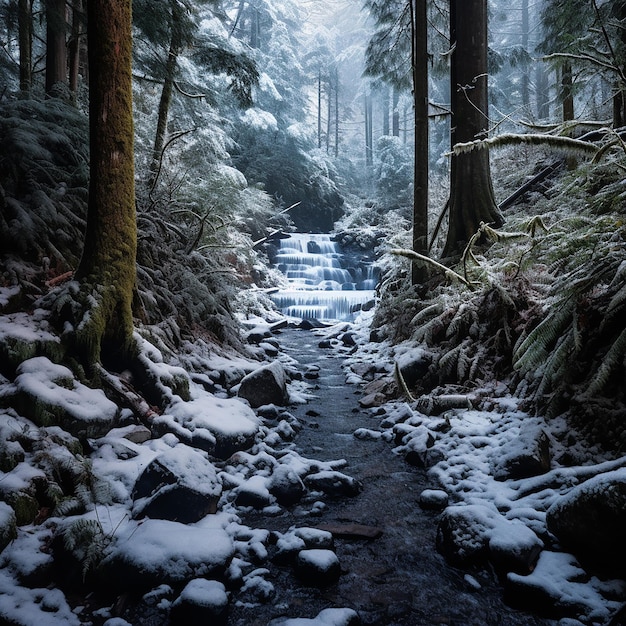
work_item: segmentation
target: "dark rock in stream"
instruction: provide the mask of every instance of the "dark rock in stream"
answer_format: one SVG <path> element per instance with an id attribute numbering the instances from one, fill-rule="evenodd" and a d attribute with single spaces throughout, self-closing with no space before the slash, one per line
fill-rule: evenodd
<path id="1" fill-rule="evenodd" d="M 279 361 L 275 361 L 267 365 L 263 366 L 253 371 L 242 379 L 238 393 L 239 396 L 247 400 L 254 409 L 267 404 L 284 405 L 288 402 L 288 393 L 286 387 L 286 376 L 284 368 Z"/>

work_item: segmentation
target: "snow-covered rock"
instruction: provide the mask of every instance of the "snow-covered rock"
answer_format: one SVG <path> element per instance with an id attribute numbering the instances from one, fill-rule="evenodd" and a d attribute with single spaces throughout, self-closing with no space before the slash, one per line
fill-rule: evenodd
<path id="1" fill-rule="evenodd" d="M 354 610 L 346 608 L 329 608 L 322 610 L 315 618 L 279 618 L 271 621 L 268 626 L 358 626 L 362 622 Z"/>
<path id="2" fill-rule="evenodd" d="M 547 510 L 547 528 L 555 535 L 564 548 L 574 553 L 582 562 L 611 575 L 626 577 L 626 538 L 624 532 L 626 525 L 626 468 L 601 474 L 584 482 L 559 499 Z"/>
<path id="3" fill-rule="evenodd" d="M 288 403 L 289 397 L 286 386 L 286 376 L 284 368 L 280 361 L 273 361 L 272 363 L 263 366 L 246 375 L 242 380 L 237 394 L 248 401 L 253 408 L 268 404 L 272 404 L 283 406 Z"/>
<path id="4" fill-rule="evenodd" d="M 444 512 L 440 520 L 437 531 L 437 550 L 453 565 L 463 567 L 475 565 L 485 565 L 488 561 L 501 573 L 511 572 L 526 573 L 531 571 L 543 547 L 543 543 L 532 530 L 521 522 L 508 520 L 494 509 L 483 505 L 474 504 L 449 506 Z"/>
<path id="5" fill-rule="evenodd" d="M 228 615 L 228 595 L 223 584 L 218 581 L 199 578 L 190 581 L 183 589 L 180 595 L 172 605 L 170 619 L 171 623 L 189 626 L 201 626 L 207 624 L 214 626 L 222 626 L 227 623 Z"/>
<path id="6" fill-rule="evenodd" d="M 0 502 L 0 552 L 5 549 L 10 542 L 17 536 L 16 521 L 16 517 L 12 508 L 7 504 L 3 502 Z"/>
<path id="7" fill-rule="evenodd" d="M 324 470 L 305 477 L 304 483 L 307 488 L 314 491 L 320 491 L 332 497 L 355 496 L 359 494 L 362 490 L 362 484 L 357 480 L 341 472 L 333 470 Z"/>
<path id="8" fill-rule="evenodd" d="M 314 586 L 325 587 L 334 584 L 339 578 L 341 571 L 338 557 L 332 550 L 324 549 L 306 549 L 300 551 L 297 556 L 294 567 L 296 575 L 304 582 Z"/>
<path id="9" fill-rule="evenodd" d="M 17 411 L 40 426 L 56 425 L 79 437 L 94 437 L 103 436 L 113 425 L 118 413 L 118 407 L 106 397 L 102 390 L 89 388 L 77 380 L 68 368 L 54 363 L 45 357 L 35 357 L 24 362 L 18 367 L 14 385 L 14 405 Z"/>
<path id="10" fill-rule="evenodd" d="M 518 479 L 539 475 L 549 471 L 551 462 L 549 437 L 543 428 L 537 425 L 532 425 L 529 429 L 521 428 L 518 437 L 508 441 L 498 450 L 494 462 L 494 477 L 499 480 Z"/>
<path id="11" fill-rule="evenodd" d="M 194 523 L 209 514 L 215 513 L 222 490 L 222 486 L 214 466 L 203 453 L 182 443 L 156 457 L 144 470 L 136 482 L 132 494 L 134 502 L 133 511 L 133 518 L 138 519 L 146 517 L 171 520 L 183 523 Z"/>
<path id="12" fill-rule="evenodd" d="M 199 577 L 218 577 L 224 574 L 234 554 L 233 537 L 221 528 L 184 525 L 173 521 L 147 519 L 139 522 L 128 522 L 119 529 L 110 548 L 100 567 L 100 574 L 104 583 L 117 589 L 147 589 L 159 584 L 180 584 Z"/>

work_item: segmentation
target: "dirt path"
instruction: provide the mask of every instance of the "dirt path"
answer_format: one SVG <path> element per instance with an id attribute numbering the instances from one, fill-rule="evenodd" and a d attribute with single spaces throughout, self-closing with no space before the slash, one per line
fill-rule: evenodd
<path id="1" fill-rule="evenodd" d="M 319 337 L 307 331 L 286 330 L 280 338 L 282 348 L 302 365 L 315 364 L 320 366 L 320 378 L 316 381 L 315 398 L 307 404 L 289 408 L 304 426 L 296 441 L 296 450 L 305 457 L 322 460 L 345 459 L 348 465 L 341 470 L 363 483 L 363 492 L 354 498 L 326 499 L 326 507 L 319 515 L 311 516 L 311 504 L 298 506 L 274 518 L 252 513 L 242 520 L 251 526 L 284 532 L 288 527 L 356 523 L 382 529 L 382 535 L 376 539 L 335 539 L 335 548 L 342 567 L 342 576 L 337 584 L 322 590 L 303 586 L 293 576 L 290 569 L 271 565 L 271 579 L 276 589 L 276 598 L 271 604 L 253 607 L 237 607 L 231 615 L 230 624 L 241 626 L 264 626 L 275 617 L 312 617 L 326 607 L 349 607 L 358 612 L 364 625 L 415 626 L 447 625 L 462 626 L 539 626 L 553 622 L 513 611 L 501 602 L 501 591 L 494 576 L 487 572 L 473 572 L 469 579 L 464 572 L 449 567 L 435 549 L 437 513 L 422 511 L 417 503 L 422 489 L 435 487 L 424 471 L 411 467 L 392 453 L 392 445 L 381 440 L 359 440 L 351 434 L 359 427 L 377 429 L 379 419 L 358 407 L 359 390 L 345 383 L 341 356 L 336 351 L 319 349 Z"/>

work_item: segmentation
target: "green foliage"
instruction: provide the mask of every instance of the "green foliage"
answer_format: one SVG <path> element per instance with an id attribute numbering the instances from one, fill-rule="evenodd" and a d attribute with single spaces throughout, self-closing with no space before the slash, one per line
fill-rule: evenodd
<path id="1" fill-rule="evenodd" d="M 82 575 L 84 581 L 89 572 L 96 568 L 104 556 L 105 550 L 111 542 L 111 537 L 105 534 L 99 521 L 92 519 L 77 519 L 64 528 L 62 537 L 65 549 L 72 553 L 76 559 L 80 562 Z"/>

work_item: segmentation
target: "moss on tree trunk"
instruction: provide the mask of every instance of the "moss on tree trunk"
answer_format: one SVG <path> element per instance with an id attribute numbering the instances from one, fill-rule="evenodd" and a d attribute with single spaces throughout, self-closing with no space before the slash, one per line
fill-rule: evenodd
<path id="1" fill-rule="evenodd" d="M 93 0 L 88 6 L 89 83 L 90 91 L 90 179 L 87 223 L 84 250 L 76 275 L 80 283 L 80 299 L 83 310 L 82 320 L 76 321 L 75 332 L 76 349 L 88 365 L 100 361 L 103 355 L 125 360 L 133 355 L 133 334 L 132 300 L 136 279 L 136 264 L 137 236 L 135 206 L 131 65 L 131 0 Z"/>
<path id="2" fill-rule="evenodd" d="M 452 0 L 450 4 L 450 32 L 453 51 L 451 69 L 451 92 L 452 116 L 451 145 L 486 138 L 488 126 L 487 57 L 487 0 Z M 449 230 L 443 254 L 443 258 L 458 255 L 482 222 L 498 226 L 502 225 L 503 221 L 496 204 L 492 185 L 488 150 L 475 150 L 465 154 L 453 156 L 451 166 L 451 187 L 449 207 Z"/>

